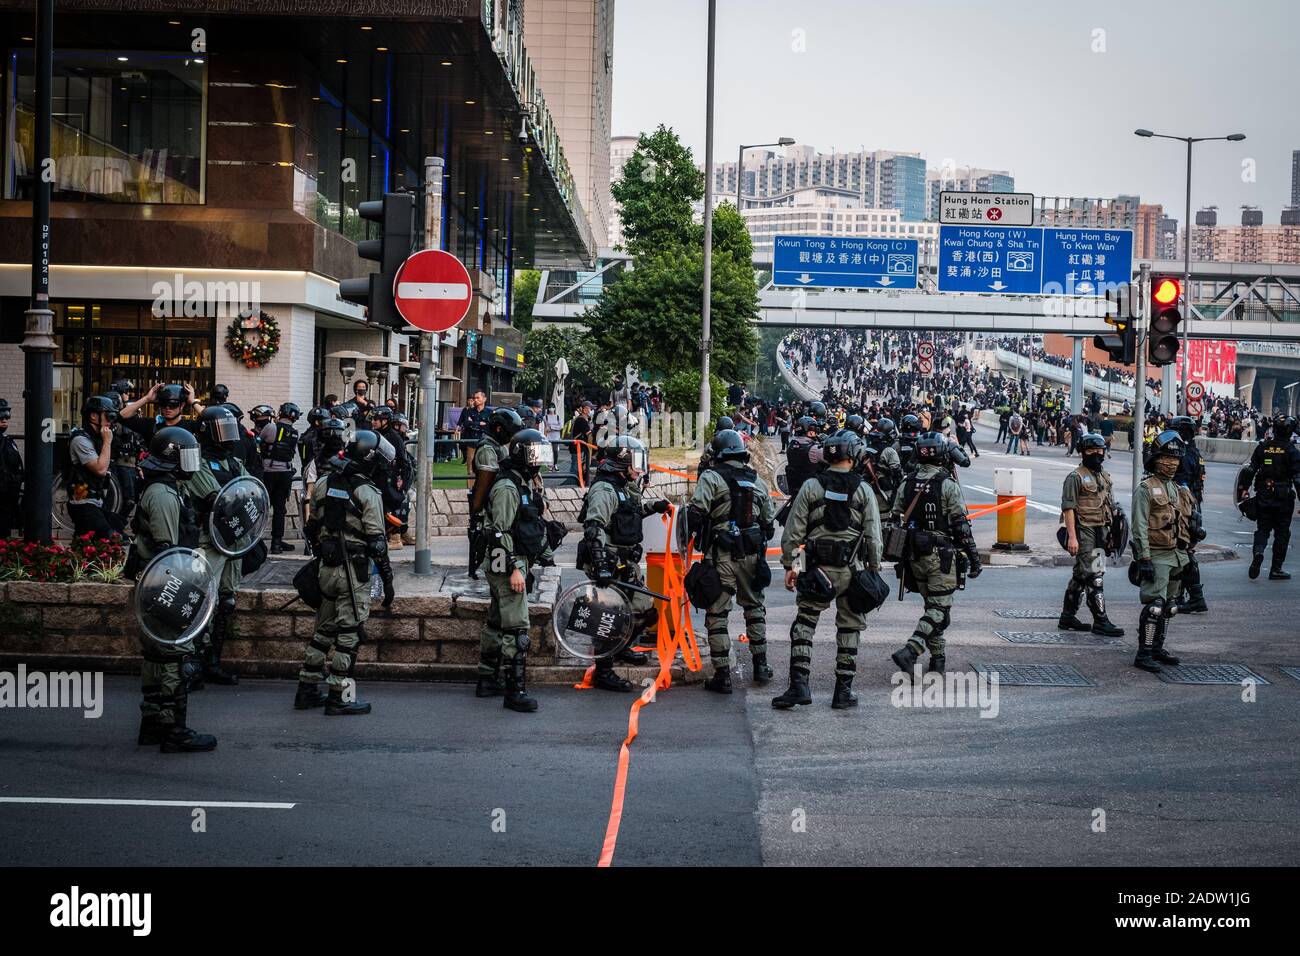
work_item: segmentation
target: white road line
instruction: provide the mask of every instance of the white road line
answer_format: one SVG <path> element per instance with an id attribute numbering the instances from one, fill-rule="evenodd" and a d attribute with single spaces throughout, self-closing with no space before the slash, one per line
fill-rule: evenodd
<path id="1" fill-rule="evenodd" d="M 199 800 L 189 801 L 137 799 L 28 797 L 0 797 L 0 803 L 17 804 L 136 806 L 179 807 L 196 807 L 234 809 L 263 809 L 286 810 L 295 808 L 295 803 L 252 802 Z"/>
<path id="2" fill-rule="evenodd" d="M 1058 507 L 1041 503 L 1028 499 L 1026 503 L 1028 507 L 1045 513 L 1059 516 L 1062 510 Z M 967 484 L 962 486 L 971 490 L 991 495 L 995 494 L 994 489 L 987 487 Z"/>
<path id="3" fill-rule="evenodd" d="M 1043 464 L 1073 470 L 1078 467 L 1078 463 L 1053 458 L 1017 455 L 1010 455 L 1005 453 L 991 452 L 981 452 L 981 457 L 996 457 L 1021 462 L 1028 467 L 1039 464 Z"/>

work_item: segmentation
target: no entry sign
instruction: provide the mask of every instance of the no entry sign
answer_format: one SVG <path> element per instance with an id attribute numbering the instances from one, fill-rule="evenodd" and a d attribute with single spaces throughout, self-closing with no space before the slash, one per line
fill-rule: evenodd
<path id="1" fill-rule="evenodd" d="M 455 327 L 467 314 L 472 298 L 470 278 L 463 264 L 454 256 L 440 250 L 424 250 L 412 254 L 399 269 L 394 284 L 394 301 L 399 314 L 412 325 L 426 332 L 442 332 Z"/>

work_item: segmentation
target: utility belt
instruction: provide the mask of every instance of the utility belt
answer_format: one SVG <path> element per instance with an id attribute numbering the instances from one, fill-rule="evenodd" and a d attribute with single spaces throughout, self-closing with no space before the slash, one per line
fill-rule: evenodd
<path id="1" fill-rule="evenodd" d="M 929 556 L 937 551 L 941 552 L 954 550 L 953 540 L 950 536 L 942 533 L 917 529 L 909 530 L 910 539 L 909 548 L 911 556 L 918 557 Z"/>
<path id="2" fill-rule="evenodd" d="M 319 554 L 322 566 L 332 568 L 343 567 L 346 561 L 350 561 L 357 581 L 369 578 L 369 556 L 365 545 L 346 542 L 338 537 L 322 537 Z"/>
<path id="3" fill-rule="evenodd" d="M 814 566 L 836 568 L 843 568 L 848 566 L 853 559 L 856 548 L 853 542 L 835 540 L 827 538 L 822 538 L 807 542 L 805 546 L 806 554 Z"/>
<path id="4" fill-rule="evenodd" d="M 715 549 L 729 552 L 734 559 L 741 559 L 766 553 L 766 541 L 760 526 L 756 524 L 744 529 L 729 527 L 723 527 L 714 532 L 712 543 Z"/>

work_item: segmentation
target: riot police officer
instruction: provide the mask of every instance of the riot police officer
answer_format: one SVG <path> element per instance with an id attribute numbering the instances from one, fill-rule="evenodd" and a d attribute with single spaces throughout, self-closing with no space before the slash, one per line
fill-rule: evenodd
<path id="1" fill-rule="evenodd" d="M 134 578 L 155 556 L 172 547 L 196 548 L 199 542 L 198 514 L 183 485 L 201 466 L 199 441 L 189 430 L 170 425 L 155 432 L 146 458 L 141 462 L 143 489 L 131 526 L 135 534 L 128 556 L 126 576 Z M 216 749 L 216 737 L 188 728 L 188 692 L 183 670 L 196 651 L 192 638 L 171 646 L 153 642 L 142 634 L 141 720 L 137 741 L 139 745 L 158 745 L 163 753 L 200 752 Z"/>
<path id="2" fill-rule="evenodd" d="M 721 693 L 732 693 L 728 621 L 733 595 L 743 611 L 756 685 L 767 683 L 773 675 L 767 661 L 766 620 L 763 592 L 772 579 L 766 556 L 766 546 L 774 531 L 774 510 L 766 483 L 748 464 L 750 454 L 740 433 L 729 428 L 716 433 L 711 444 L 713 467 L 701 474 L 688 505 L 688 524 L 704 559 L 711 561 L 718 573 L 723 593 L 706 610 L 705 618 L 713 673 L 704 688 Z"/>
<path id="3" fill-rule="evenodd" d="M 856 573 L 866 566 L 878 571 L 881 559 L 880 518 L 874 494 L 854 466 L 860 454 L 860 441 L 854 433 L 843 429 L 825 440 L 822 447 L 829 466 L 799 488 L 781 539 L 785 589 L 797 591 L 797 613 L 790 632 L 791 652 L 788 690 L 771 701 L 776 710 L 811 704 L 810 676 L 812 639 L 821 613 L 834 601 L 836 606 L 836 681 L 831 707 L 840 710 L 858 705 L 852 686 L 861 631 L 865 624 L 865 615 L 852 609 L 850 591 Z M 794 568 L 801 546 L 804 565 L 800 572 Z"/>
<path id="4" fill-rule="evenodd" d="M 122 529 L 123 523 L 116 513 L 109 510 L 105 504 L 114 434 L 113 429 L 118 414 L 112 400 L 105 396 L 91 396 L 83 405 L 81 427 L 72 430 L 68 449 L 70 465 L 67 477 L 67 507 L 77 537 L 90 533 L 100 537 L 108 537 Z"/>
<path id="5" fill-rule="evenodd" d="M 295 462 L 298 456 L 298 436 L 295 423 L 302 413 L 298 405 L 287 401 L 280 406 L 276 421 L 268 423 L 262 428 L 258 436 L 262 454 L 262 478 L 271 500 L 273 514 L 270 549 L 272 553 L 286 553 L 295 551 L 294 546 L 283 541 L 286 519 L 287 501 L 291 493 Z"/>
<path id="6" fill-rule="evenodd" d="M 0 539 L 8 538 L 14 529 L 22 530 L 22 496 L 24 484 L 24 465 L 15 440 L 8 432 L 12 411 L 8 401 L 0 398 Z"/>
<path id="7" fill-rule="evenodd" d="M 920 418 L 915 414 L 910 413 L 903 416 L 900 420 L 895 451 L 898 457 L 900 468 L 907 474 L 913 473 L 918 467 L 916 456 L 917 443 L 922 432 L 922 424 Z"/>
<path id="8" fill-rule="evenodd" d="M 383 607 L 390 608 L 395 595 L 392 567 L 389 561 L 381 495 L 376 483 L 391 465 L 395 454 L 390 444 L 373 430 L 358 430 L 345 449 L 343 466 L 318 478 L 311 495 L 311 518 L 304 531 L 320 562 L 317 579 L 319 603 L 313 637 L 307 646 L 294 702 L 295 709 L 309 709 L 323 705 L 327 716 L 349 716 L 370 714 L 371 704 L 354 698 L 352 674 L 370 611 L 370 569 L 372 560 L 383 583 Z M 320 681 L 327 680 L 328 694 L 320 693 Z M 327 656 L 331 651 L 328 679 L 325 673 Z"/>
<path id="9" fill-rule="evenodd" d="M 1088 433 L 1079 440 L 1083 463 L 1066 476 L 1063 486 L 1061 507 L 1063 528 L 1066 534 L 1066 548 L 1075 558 L 1073 572 L 1065 592 L 1063 609 L 1057 625 L 1060 630 L 1086 631 L 1105 636 L 1122 636 L 1125 631 L 1110 621 L 1106 612 L 1103 587 L 1107 541 L 1117 510 L 1111 477 L 1104 467 L 1106 441 L 1100 434 Z M 1079 620 L 1077 614 L 1085 595 L 1093 619 L 1091 625 Z"/>
<path id="10" fill-rule="evenodd" d="M 156 431 L 162 428 L 176 426 L 193 430 L 196 426 L 195 420 L 185 418 L 183 414 L 187 406 L 196 416 L 206 407 L 196 400 L 191 385 L 169 384 L 155 384 L 143 396 L 133 401 L 126 401 L 119 414 L 124 426 L 139 435 L 144 442 L 149 442 Z M 156 402 L 159 412 L 152 419 L 141 416 L 136 412 L 148 402 Z"/>
<path id="11" fill-rule="evenodd" d="M 1181 578 L 1181 589 L 1178 599 L 1179 613 L 1200 613 L 1208 611 L 1198 562 L 1194 553 L 1200 534 L 1205 472 L 1203 461 L 1195 442 L 1198 431 L 1198 421 L 1188 416 L 1175 416 L 1169 420 L 1168 427 L 1178 432 L 1184 443 L 1185 450 L 1173 480 L 1190 490 L 1195 506 L 1192 540 L 1189 549 L 1189 562 Z"/>
<path id="12" fill-rule="evenodd" d="M 819 426 L 815 418 L 805 415 L 796 420 L 786 452 L 786 464 L 785 475 L 789 498 L 777 517 L 777 521 L 783 525 L 788 518 L 794 500 L 803 484 L 820 470 L 824 461 L 819 436 Z"/>
<path id="13" fill-rule="evenodd" d="M 712 441 L 703 448 L 697 470 L 697 478 L 705 472 L 716 465 L 714 445 Z M 715 426 L 715 436 L 723 431 L 735 429 L 734 420 L 729 416 L 719 416 Z"/>
<path id="14" fill-rule="evenodd" d="M 1296 425 L 1295 420 L 1279 414 L 1273 421 L 1270 436 L 1257 444 L 1248 463 L 1238 474 L 1236 494 L 1244 515 L 1256 521 L 1249 576 L 1253 581 L 1259 575 L 1270 533 L 1273 539 L 1269 580 L 1287 580 L 1292 576 L 1283 569 L 1290 538 L 1290 526 L 1300 488 L 1300 453 L 1292 439 Z M 1253 483 L 1255 496 L 1246 497 Z"/>
<path id="15" fill-rule="evenodd" d="M 589 488 L 577 519 L 584 527 L 584 537 L 578 552 L 578 567 L 600 585 L 617 579 L 644 587 L 644 581 L 640 568 L 644 516 L 668 512 L 667 500 L 643 501 L 642 490 L 648 479 L 648 452 L 640 440 L 628 435 L 607 435 L 598 449 L 596 475 Z M 613 661 L 636 665 L 647 664 L 648 654 L 631 649 L 637 637 L 656 624 L 657 617 L 652 598 L 641 592 L 629 592 L 627 596 L 635 623 L 632 639 L 612 657 Z M 631 685 L 614 670 L 610 656 L 597 660 L 593 683 L 599 688 L 614 691 L 627 691 Z"/>
<path id="16" fill-rule="evenodd" d="M 1160 672 L 1163 664 L 1176 665 L 1180 660 L 1164 650 L 1168 621 L 1178 610 L 1176 602 L 1182 576 L 1189 562 L 1188 550 L 1191 543 L 1191 523 L 1194 504 L 1190 490 L 1173 480 L 1186 447 L 1176 430 L 1164 430 L 1155 437 L 1145 461 L 1148 473 L 1134 491 L 1132 510 L 1132 541 L 1134 561 L 1130 567 L 1130 581 L 1139 586 L 1142 609 L 1139 620 L 1138 648 L 1133 665 L 1148 672 Z"/>
<path id="17" fill-rule="evenodd" d="M 485 504 L 482 534 L 487 546 L 481 564 L 490 590 L 491 606 L 480 632 L 480 660 L 476 697 L 483 698 L 504 694 L 503 707 L 526 714 L 538 710 L 538 702 L 526 693 L 527 657 L 530 645 L 527 597 L 532 566 L 553 564 L 547 524 L 544 518 L 544 496 L 533 485 L 542 465 L 553 464 L 553 448 L 537 429 L 522 429 L 512 436 L 505 454 L 495 462 L 497 469 Z"/>
<path id="18" fill-rule="evenodd" d="M 409 498 L 410 486 L 415 474 L 415 465 L 405 446 L 405 437 L 398 425 L 398 418 L 405 418 L 386 406 L 380 406 L 371 417 L 375 428 L 394 448 L 395 459 L 385 487 L 381 489 L 384 495 L 390 549 L 401 549 L 404 545 L 401 535 L 407 526 L 409 514 Z"/>
<path id="19" fill-rule="evenodd" d="M 821 401 L 812 401 L 808 407 L 808 416 L 815 420 L 818 435 L 825 432 L 827 428 L 828 409 L 825 403 Z"/>
<path id="20" fill-rule="evenodd" d="M 901 671 L 911 675 L 919 656 L 929 649 L 927 672 L 945 673 L 946 645 L 944 634 L 949 625 L 953 596 L 965 577 L 978 578 L 982 568 L 960 486 L 946 469 L 949 441 L 937 432 L 925 432 L 917 438 L 914 456 L 917 468 L 898 488 L 890 514 L 909 532 L 906 554 L 896 569 L 906 589 L 920 594 L 924 603 L 923 613 L 907 644 L 890 656 Z"/>
<path id="21" fill-rule="evenodd" d="M 468 533 L 470 548 L 469 572 L 471 577 L 477 577 L 477 572 L 483 556 L 484 540 L 481 532 L 483 521 L 482 512 L 484 508 L 507 444 L 523 427 L 520 417 L 513 409 L 495 408 L 488 416 L 483 431 L 483 436 L 475 447 L 472 462 L 473 475 L 469 495 L 469 508 Z"/>
<path id="22" fill-rule="evenodd" d="M 232 412 L 224 404 L 204 408 L 198 419 L 198 433 L 202 461 L 197 472 L 183 482 L 186 493 L 194 500 L 199 511 L 201 533 L 200 548 L 219 580 L 218 600 L 209 630 L 197 642 L 203 669 L 191 676 L 191 690 L 201 689 L 205 682 L 221 685 L 236 685 L 239 677 L 221 666 L 224 642 L 230 635 L 237 593 L 242 577 L 243 557 L 227 557 L 212 544 L 208 529 L 213 503 L 221 488 L 235 478 L 248 474 L 240 457 L 242 446 L 239 427 Z"/>

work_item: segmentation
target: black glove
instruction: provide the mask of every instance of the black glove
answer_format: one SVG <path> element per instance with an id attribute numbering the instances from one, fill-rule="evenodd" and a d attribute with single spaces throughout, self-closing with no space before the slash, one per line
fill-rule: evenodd
<path id="1" fill-rule="evenodd" d="M 381 572 L 381 579 L 383 584 L 384 598 L 382 605 L 385 610 L 390 609 L 395 597 L 395 591 L 391 568 L 389 566 L 387 575 Z"/>
<path id="2" fill-rule="evenodd" d="M 609 583 L 614 578 L 615 564 L 614 556 L 607 548 L 595 547 L 591 551 L 592 563 L 592 568 L 595 574 L 598 584 L 604 585 Z"/>
<path id="3" fill-rule="evenodd" d="M 555 562 L 552 556 L 541 556 L 536 559 L 535 563 L 541 567 L 555 567 Z"/>
<path id="4" fill-rule="evenodd" d="M 1139 559 L 1137 562 L 1137 577 L 1139 584 L 1155 582 L 1156 577 L 1155 567 L 1151 559 Z"/>
<path id="5" fill-rule="evenodd" d="M 659 499 L 651 504 L 649 508 L 649 513 L 658 514 L 664 514 L 668 512 L 670 508 L 670 502 L 666 499 Z"/>
<path id="6" fill-rule="evenodd" d="M 967 579 L 974 579 L 979 577 L 982 572 L 982 564 L 977 550 L 973 548 L 966 552 L 968 563 Z"/>

